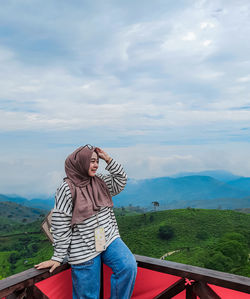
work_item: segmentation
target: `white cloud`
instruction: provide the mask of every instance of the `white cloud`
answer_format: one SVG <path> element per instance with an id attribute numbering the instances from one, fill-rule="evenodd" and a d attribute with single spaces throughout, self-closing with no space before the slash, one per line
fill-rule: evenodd
<path id="1" fill-rule="evenodd" d="M 187 41 L 191 41 L 196 40 L 196 36 L 194 32 L 188 32 L 184 37 L 183 35 L 182 40 Z"/>
<path id="2" fill-rule="evenodd" d="M 183 172 L 210 170 L 218 170 L 223 169 L 242 176 L 250 176 L 250 163 L 248 158 L 250 147 L 249 143 L 218 143 L 216 144 L 190 145 L 152 145 L 144 144 L 125 147 L 104 147 L 104 150 L 108 152 L 112 157 L 122 164 L 129 177 L 137 179 L 166 176 L 171 176 L 178 173 Z M 1 193 L 14 193 L 28 197 L 53 195 L 64 176 L 64 161 L 67 155 L 75 149 L 70 147 L 59 150 L 38 150 L 10 158 L 5 157 L 1 157 L 0 164 L 1 169 L 5 168 L 5 172 L 0 172 L 1 188 Z M 99 172 L 105 172 L 105 163 L 101 162 Z"/>
<path id="3" fill-rule="evenodd" d="M 210 40 L 205 40 L 203 43 L 204 46 L 208 46 L 213 42 Z"/>
<path id="4" fill-rule="evenodd" d="M 200 28 L 203 29 L 214 28 L 215 26 L 215 24 L 211 22 L 203 22 L 200 24 Z"/>
<path id="5" fill-rule="evenodd" d="M 250 75 L 243 77 L 237 79 L 238 82 L 246 83 L 250 81 Z"/>
<path id="6" fill-rule="evenodd" d="M 60 139 L 72 146 L 88 137 L 114 144 L 112 150 L 124 154 L 130 175 L 136 177 L 165 175 L 173 172 L 224 167 L 237 172 L 242 166 L 242 174 L 248 174 L 249 164 L 244 165 L 245 151 L 239 160 L 236 153 L 240 147 L 234 146 L 229 154 L 226 147 L 217 155 L 209 153 L 209 146 L 203 148 L 201 144 L 217 144 L 221 141 L 238 143 L 249 138 L 247 130 L 241 130 L 250 126 L 250 95 L 249 78 L 249 57 L 250 45 L 249 38 L 249 1 L 204 1 L 184 2 L 180 5 L 174 2 L 165 3 L 156 0 L 153 4 L 149 2 L 130 2 L 125 4 L 115 1 L 104 4 L 95 1 L 77 3 L 62 1 L 59 9 L 54 1 L 37 2 L 23 1 L 5 2 L 0 13 L 0 25 L 9 33 L 0 39 L 0 131 L 3 135 L 7 132 L 17 136 L 31 132 L 37 136 L 53 133 L 56 140 L 48 141 L 54 144 Z M 4 184 L 9 187 L 8 180 L 23 192 L 31 185 L 40 192 L 49 181 L 44 180 L 40 188 L 29 175 L 29 170 L 18 186 L 20 170 L 27 167 L 8 153 L 8 142 L 0 149 L 3 162 L 12 161 Z M 52 182 L 56 181 L 60 172 L 57 164 L 44 162 L 43 172 Z M 175 149 L 170 153 L 162 146 L 160 160 L 154 151 L 168 141 Z M 34 158 L 31 165 L 33 172 L 41 166 Z M 197 148 L 204 149 L 205 154 L 199 156 Z M 147 152 L 146 146 L 159 145 Z M 133 155 L 137 157 L 135 175 Z M 13 145 L 19 141 L 4 139 Z M 25 152 L 27 148 L 23 144 L 19 149 Z M 129 147 L 123 150 L 119 148 L 128 143 Z M 30 139 L 28 144 L 31 148 L 35 147 Z M 190 143 L 200 144 L 195 147 L 190 147 Z M 49 154 L 44 144 L 43 152 Z M 239 166 L 230 160 L 238 161 Z M 53 157 L 58 160 L 57 155 L 53 153 Z M 39 180 L 40 172 L 35 178 Z"/>

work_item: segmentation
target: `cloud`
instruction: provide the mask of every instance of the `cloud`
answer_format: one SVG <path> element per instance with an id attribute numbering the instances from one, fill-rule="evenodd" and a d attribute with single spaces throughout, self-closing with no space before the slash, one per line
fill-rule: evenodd
<path id="1" fill-rule="evenodd" d="M 196 36 L 194 32 L 188 32 L 184 37 L 183 35 L 182 40 L 187 41 L 191 41 L 196 40 Z"/>
<path id="2" fill-rule="evenodd" d="M 248 39 L 250 22 L 249 18 L 250 6 L 247 0 L 238 1 L 181 1 L 177 3 L 170 1 L 129 1 L 125 3 L 114 1 L 102 3 L 98 1 L 61 1 L 59 7 L 57 1 L 6 1 L 1 4 L 0 20 L 0 130 L 2 163 L 12 163 L 7 173 L 1 175 L 5 179 L 3 190 L 11 189 L 9 181 L 18 191 L 27 192 L 29 186 L 33 186 L 34 190 L 53 190 L 49 183 L 57 180 L 63 160 L 58 154 L 65 155 L 83 142 L 99 144 L 116 152 L 123 153 L 121 147 L 126 150 L 125 161 L 131 176 L 138 177 L 163 175 L 174 172 L 187 170 L 220 167 L 227 164 L 231 171 L 238 171 L 239 167 L 229 159 L 223 160 L 226 146 L 218 156 L 208 154 L 210 145 L 231 144 L 233 150 L 238 151 L 240 143 L 247 147 L 249 140 L 250 114 L 249 59 L 250 43 Z M 28 159 L 27 152 L 32 155 L 32 173 L 38 174 L 29 179 L 30 171 L 20 181 L 18 175 Z M 163 148 L 166 144 L 175 148 L 175 152 L 164 152 L 159 160 L 156 153 L 159 146 Z M 249 165 L 244 165 L 245 153 L 239 162 L 236 152 L 230 154 L 243 168 L 242 173 L 247 174 Z M 133 154 L 138 152 L 135 175 Z M 199 156 L 194 145 L 207 154 Z M 43 159 L 42 165 L 36 161 L 40 155 Z M 12 152 L 14 147 L 19 149 L 19 154 Z M 36 168 L 44 169 L 42 173 L 36 172 Z M 152 147 L 151 152 L 146 152 L 146 147 Z M 36 184 L 35 179 L 44 183 Z M 217 160 L 224 161 L 221 165 Z M 45 157 L 50 157 L 47 163 Z"/>

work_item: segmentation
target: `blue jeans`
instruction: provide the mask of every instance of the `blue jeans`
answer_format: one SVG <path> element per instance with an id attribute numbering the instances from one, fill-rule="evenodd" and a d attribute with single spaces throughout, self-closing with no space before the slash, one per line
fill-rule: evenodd
<path id="1" fill-rule="evenodd" d="M 112 269 L 113 273 L 111 277 L 111 299 L 126 299 L 131 298 L 134 286 L 137 270 L 137 266 L 135 258 L 129 249 L 121 239 L 122 238 L 117 238 L 110 244 L 106 250 L 93 259 L 83 263 L 75 265 L 71 265 L 72 271 L 73 299 L 98 299 L 100 292 L 100 285 L 101 261 Z"/>

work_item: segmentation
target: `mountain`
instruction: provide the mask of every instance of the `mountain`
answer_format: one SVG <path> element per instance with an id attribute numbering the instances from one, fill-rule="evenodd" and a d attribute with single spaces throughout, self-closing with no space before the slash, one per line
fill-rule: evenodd
<path id="1" fill-rule="evenodd" d="M 208 171 L 194 172 L 187 172 L 179 173 L 173 176 L 174 178 L 178 178 L 186 176 L 195 176 L 199 175 L 200 176 L 209 176 L 213 178 L 222 182 L 227 182 L 236 180 L 242 177 L 235 175 L 230 172 L 223 170 L 206 170 Z"/>
<path id="2" fill-rule="evenodd" d="M 248 191 L 250 190 L 250 178 L 246 177 L 242 177 L 244 178 L 240 178 L 236 180 L 230 181 L 227 183 L 231 186 L 235 188 L 243 190 Z"/>
<path id="3" fill-rule="evenodd" d="M 24 205 L 26 205 L 28 201 L 27 199 L 19 196 L 11 196 L 0 194 L 0 202 L 5 201 L 9 201 L 18 203 Z"/>
<path id="4" fill-rule="evenodd" d="M 15 222 L 26 223 L 32 222 L 38 219 L 39 219 L 40 215 L 44 214 L 46 212 L 43 210 L 26 207 L 20 204 L 18 204 L 14 202 L 13 202 L 4 201 L 0 202 L 0 224 L 9 223 L 10 220 Z"/>
<path id="5" fill-rule="evenodd" d="M 250 208 L 250 178 L 238 177 L 230 173 L 223 171 L 207 171 L 201 173 L 209 173 L 214 176 L 202 175 L 195 175 L 183 176 L 179 173 L 179 177 L 165 177 L 146 179 L 141 180 L 129 179 L 124 191 L 114 197 L 114 203 L 116 207 L 129 206 L 138 206 L 149 209 L 153 207 L 152 202 L 157 201 L 160 205 L 159 209 L 170 209 L 191 207 L 202 208 L 212 208 L 233 209 Z M 0 202 L 5 201 L 11 201 L 29 207 L 50 210 L 54 205 L 54 198 L 44 199 L 35 199 L 29 200 L 22 197 L 4 195 L 0 194 Z M 215 178 L 215 176 L 220 177 L 221 180 Z M 231 179 L 236 177 L 233 181 Z"/>
<path id="6" fill-rule="evenodd" d="M 182 208 L 193 205 L 198 208 L 200 204 L 204 208 L 218 208 L 218 207 L 234 209 L 237 208 L 245 208 L 250 206 L 250 190 L 241 190 L 231 185 L 208 176 L 185 176 L 187 177 L 173 178 L 166 177 L 141 180 L 128 180 L 125 190 L 115 197 L 114 198 L 115 206 L 127 206 L 129 205 L 145 207 L 152 207 L 152 201 L 158 201 L 162 209 L 173 208 Z"/>
<path id="7" fill-rule="evenodd" d="M 49 210 L 53 208 L 54 204 L 54 198 L 44 199 L 33 199 L 29 200 L 25 198 L 17 196 L 11 196 L 0 194 L 0 202 L 6 201 L 15 203 L 20 204 L 27 207 L 31 207 L 39 209 Z"/>

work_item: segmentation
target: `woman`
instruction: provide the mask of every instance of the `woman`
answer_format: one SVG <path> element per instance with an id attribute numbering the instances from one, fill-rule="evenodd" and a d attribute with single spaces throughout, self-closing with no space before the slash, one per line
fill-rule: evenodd
<path id="1" fill-rule="evenodd" d="M 85 145 L 84 147 L 80 147 L 67 157 L 65 164 L 65 170 L 67 177 L 58 189 L 55 198 L 55 205 L 52 217 L 52 231 L 54 242 L 54 254 L 51 260 L 43 262 L 35 266 L 37 269 L 50 268 L 50 272 L 60 265 L 68 254 L 68 263 L 71 264 L 72 272 L 73 299 L 91 298 L 95 299 L 99 298 L 100 286 L 100 279 L 101 261 L 110 267 L 113 271 L 111 278 L 111 298 L 118 298 L 123 299 L 131 297 L 135 280 L 137 268 L 135 258 L 128 248 L 123 242 L 120 237 L 116 220 L 112 207 L 113 207 L 112 197 L 121 192 L 124 188 L 127 180 L 127 176 L 123 170 L 122 166 L 115 161 L 105 152 L 101 148 Z M 99 158 L 104 160 L 107 164 L 106 169 L 110 173 L 107 175 L 96 174 L 99 164 Z"/>

